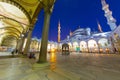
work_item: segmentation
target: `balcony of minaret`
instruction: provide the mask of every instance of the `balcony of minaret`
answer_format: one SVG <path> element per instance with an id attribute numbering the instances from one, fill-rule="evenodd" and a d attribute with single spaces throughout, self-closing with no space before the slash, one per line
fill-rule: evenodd
<path id="1" fill-rule="evenodd" d="M 106 9 L 105 12 L 106 13 L 110 12 L 110 10 L 108 9 Z"/>
<path id="2" fill-rule="evenodd" d="M 108 24 L 115 23 L 117 21 L 115 20 L 108 20 Z"/>
<path id="3" fill-rule="evenodd" d="M 101 9 L 105 10 L 109 8 L 109 5 L 108 4 L 102 7 L 104 8 Z"/>
<path id="4" fill-rule="evenodd" d="M 115 22 L 117 21 L 112 17 L 110 17 L 108 22 L 116 23 Z"/>
<path id="5" fill-rule="evenodd" d="M 106 14 L 104 15 L 107 17 L 108 17 L 112 15 L 112 12 L 110 11 Z"/>

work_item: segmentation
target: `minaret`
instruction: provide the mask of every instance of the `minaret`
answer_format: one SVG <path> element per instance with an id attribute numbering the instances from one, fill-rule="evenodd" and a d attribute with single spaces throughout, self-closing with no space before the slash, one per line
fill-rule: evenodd
<path id="1" fill-rule="evenodd" d="M 60 42 L 61 38 L 60 33 L 61 33 L 60 29 L 61 29 L 60 25 L 60 21 L 59 20 L 58 27 L 58 42 Z"/>
<path id="2" fill-rule="evenodd" d="M 105 13 L 105 17 L 107 18 L 107 22 L 111 29 L 112 30 L 113 30 L 117 27 L 116 22 L 117 21 L 113 18 L 112 13 L 113 12 L 109 10 L 109 6 L 106 2 L 106 0 L 101 0 L 102 8 L 103 9 Z"/>
<path id="3" fill-rule="evenodd" d="M 101 26 L 99 22 L 97 22 L 98 26 L 98 30 L 101 32 L 103 32 Z"/>
<path id="4" fill-rule="evenodd" d="M 72 34 L 71 29 L 69 35 L 72 36 Z"/>

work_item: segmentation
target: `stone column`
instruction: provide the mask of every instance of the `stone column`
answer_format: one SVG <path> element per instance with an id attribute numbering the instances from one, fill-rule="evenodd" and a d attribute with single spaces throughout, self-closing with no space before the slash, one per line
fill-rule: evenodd
<path id="1" fill-rule="evenodd" d="M 18 53 L 22 52 L 25 39 L 25 37 L 22 37 L 20 46 L 18 50 Z"/>
<path id="2" fill-rule="evenodd" d="M 0 47 L 2 43 L 2 40 L 0 40 Z"/>
<path id="3" fill-rule="evenodd" d="M 45 12 L 44 21 L 44 25 L 42 35 L 41 46 L 40 51 L 39 58 L 38 62 L 41 63 L 42 63 L 46 62 L 47 58 L 47 51 L 48 37 L 48 33 L 49 27 L 50 17 L 50 13 L 49 12 Z"/>
<path id="4" fill-rule="evenodd" d="M 39 40 L 38 45 L 37 51 L 39 51 L 40 47 L 40 42 Z"/>
<path id="5" fill-rule="evenodd" d="M 16 51 L 20 46 L 21 41 L 20 37 L 17 41 L 16 47 Z"/>
<path id="6" fill-rule="evenodd" d="M 42 34 L 41 46 L 40 51 L 38 63 L 43 63 L 47 62 L 47 52 L 48 38 L 49 25 L 50 21 L 50 16 L 52 12 L 53 6 L 51 6 L 50 1 L 45 1 L 44 3 L 43 1 L 44 7 L 44 24 Z"/>
<path id="7" fill-rule="evenodd" d="M 88 44 L 88 41 L 87 44 L 88 54 L 90 52 Z"/>
<path id="8" fill-rule="evenodd" d="M 97 40 L 98 49 L 98 53 L 100 53 L 100 45 Z"/>
<path id="9" fill-rule="evenodd" d="M 30 28 L 27 36 L 27 40 L 24 51 L 24 52 L 22 53 L 27 54 L 29 51 L 31 40 L 32 32 L 33 28 L 31 26 Z"/>

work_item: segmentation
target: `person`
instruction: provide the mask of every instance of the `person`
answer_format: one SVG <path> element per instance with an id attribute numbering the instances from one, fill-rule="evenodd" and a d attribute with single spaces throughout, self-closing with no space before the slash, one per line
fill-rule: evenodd
<path id="1" fill-rule="evenodd" d="M 14 56 L 14 50 L 11 52 L 12 56 Z"/>
<path id="2" fill-rule="evenodd" d="M 23 51 L 21 53 L 23 56 Z"/>
<path id="3" fill-rule="evenodd" d="M 32 58 L 36 59 L 35 58 L 35 55 L 36 54 L 32 53 Z"/>
<path id="4" fill-rule="evenodd" d="M 114 47 L 114 52 L 117 53 L 119 51 L 115 48 Z"/>
<path id="5" fill-rule="evenodd" d="M 32 57 L 32 53 L 30 53 L 29 56 L 30 60 Z"/>
<path id="6" fill-rule="evenodd" d="M 30 59 L 33 58 L 35 59 L 35 54 L 34 53 L 30 53 L 29 56 Z"/>
<path id="7" fill-rule="evenodd" d="M 16 49 L 16 55 L 18 53 L 18 49 Z"/>

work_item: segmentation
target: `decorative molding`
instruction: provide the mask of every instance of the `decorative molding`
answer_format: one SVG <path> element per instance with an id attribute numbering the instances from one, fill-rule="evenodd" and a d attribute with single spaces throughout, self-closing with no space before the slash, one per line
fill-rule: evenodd
<path id="1" fill-rule="evenodd" d="M 0 2 L 4 2 L 8 3 L 17 7 L 25 14 L 29 21 L 29 24 L 31 22 L 31 18 L 29 14 L 25 9 L 25 8 L 20 5 L 20 4 L 13 0 L 0 0 Z"/>
<path id="2" fill-rule="evenodd" d="M 19 0 L 19 2 L 20 2 L 24 5 L 31 7 L 37 6 L 36 5 L 40 2 L 38 1 L 37 1 L 33 3 L 29 3 L 23 0 Z"/>

